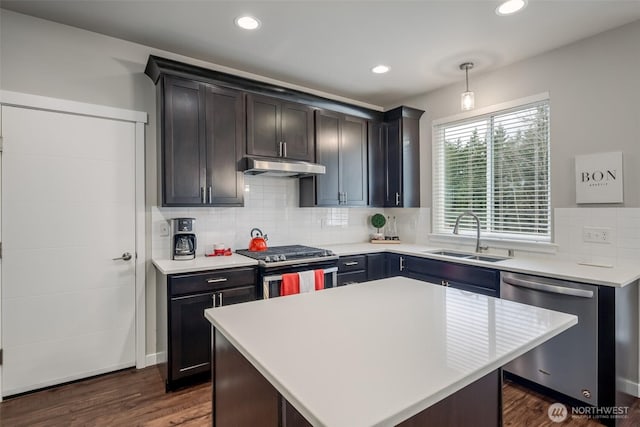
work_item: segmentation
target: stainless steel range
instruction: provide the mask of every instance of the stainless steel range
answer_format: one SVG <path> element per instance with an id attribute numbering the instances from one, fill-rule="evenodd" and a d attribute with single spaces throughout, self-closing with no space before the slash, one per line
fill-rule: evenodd
<path id="1" fill-rule="evenodd" d="M 235 250 L 238 254 L 259 260 L 259 279 L 263 286 L 259 288 L 260 297 L 266 299 L 280 295 L 280 282 L 283 274 L 313 270 L 323 269 L 325 273 L 325 288 L 332 287 L 337 283 L 337 266 L 338 256 L 329 250 L 299 245 L 271 247 L 264 251 Z"/>

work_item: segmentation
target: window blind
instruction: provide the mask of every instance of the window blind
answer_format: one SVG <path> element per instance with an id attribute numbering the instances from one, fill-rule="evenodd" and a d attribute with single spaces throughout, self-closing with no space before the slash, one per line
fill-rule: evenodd
<path id="1" fill-rule="evenodd" d="M 458 215 L 466 211 L 472 211 L 480 218 L 483 234 L 497 238 L 510 239 L 550 241 L 550 173 L 549 140 L 549 100 L 542 101 L 455 122 L 434 125 L 433 212 L 434 233 L 451 234 Z M 475 230 L 475 221 L 466 215 L 460 222 L 460 230 Z"/>

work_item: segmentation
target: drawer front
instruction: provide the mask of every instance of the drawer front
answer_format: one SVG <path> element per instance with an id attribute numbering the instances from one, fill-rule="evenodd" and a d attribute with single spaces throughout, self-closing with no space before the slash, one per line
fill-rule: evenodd
<path id="1" fill-rule="evenodd" d="M 175 275 L 168 276 L 169 296 L 175 296 L 196 293 L 214 291 L 246 285 L 256 285 L 257 277 L 257 272 L 255 268 L 240 268 L 236 269 L 214 270 L 203 272 Z"/>
<path id="2" fill-rule="evenodd" d="M 338 286 L 341 286 L 355 283 L 359 283 L 367 281 L 367 274 L 364 270 L 362 271 L 350 272 L 338 274 L 337 280 L 338 282 Z"/>
<path id="3" fill-rule="evenodd" d="M 357 256 L 340 257 L 338 261 L 338 272 L 343 273 L 357 271 L 362 271 L 366 270 L 366 255 L 355 255 Z"/>

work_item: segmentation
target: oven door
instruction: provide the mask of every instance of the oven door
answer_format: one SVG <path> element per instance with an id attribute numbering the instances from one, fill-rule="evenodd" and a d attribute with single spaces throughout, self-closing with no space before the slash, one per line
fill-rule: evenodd
<path id="1" fill-rule="evenodd" d="M 281 275 L 286 274 L 321 269 L 325 270 L 325 288 L 336 287 L 337 279 L 337 259 L 327 261 L 303 262 L 296 264 L 278 267 L 262 267 L 259 278 L 261 286 L 258 287 L 260 292 L 259 299 L 266 299 L 280 296 Z"/>

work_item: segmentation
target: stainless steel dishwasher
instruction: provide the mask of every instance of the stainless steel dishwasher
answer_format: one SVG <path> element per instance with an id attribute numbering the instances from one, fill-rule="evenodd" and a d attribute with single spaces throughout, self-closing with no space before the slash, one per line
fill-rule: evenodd
<path id="1" fill-rule="evenodd" d="M 598 403 L 598 290 L 597 286 L 527 275 L 502 272 L 501 277 L 501 298 L 552 310 L 578 315 L 578 324 L 504 366 L 504 370 L 594 406 Z"/>

